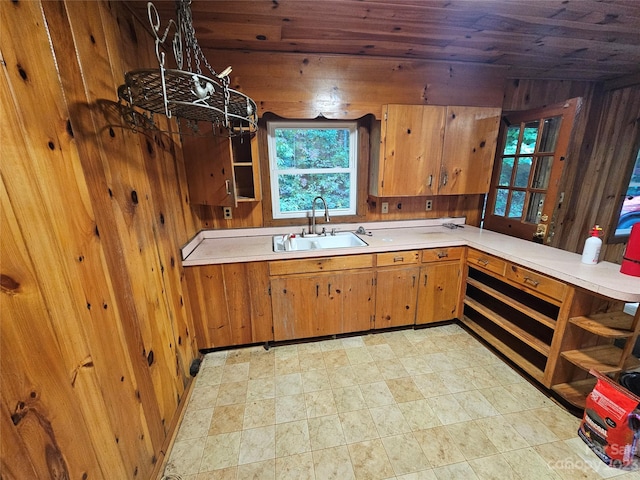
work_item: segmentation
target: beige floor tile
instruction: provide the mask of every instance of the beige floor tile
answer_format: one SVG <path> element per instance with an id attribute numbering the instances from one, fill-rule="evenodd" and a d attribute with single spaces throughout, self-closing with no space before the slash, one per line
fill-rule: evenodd
<path id="1" fill-rule="evenodd" d="M 554 442 L 559 440 L 555 434 L 528 411 L 513 413 L 504 416 L 517 432 L 532 446 L 544 443 Z"/>
<path id="2" fill-rule="evenodd" d="M 341 339 L 342 345 L 344 349 L 365 347 L 365 344 L 361 335 L 351 336 L 345 337 Z"/>
<path id="3" fill-rule="evenodd" d="M 435 473 L 433 469 L 427 469 L 429 470 L 424 470 L 403 475 L 399 475 L 394 478 L 401 480 L 439 480 Z"/>
<path id="4" fill-rule="evenodd" d="M 238 464 L 239 465 L 275 459 L 275 424 L 270 426 L 254 428 L 242 431 L 239 453 Z"/>
<path id="5" fill-rule="evenodd" d="M 297 421 L 279 424 L 276 425 L 276 458 L 303 453 L 311 451 L 308 423 L 306 419 Z"/>
<path id="6" fill-rule="evenodd" d="M 552 406 L 533 410 L 529 413 L 533 415 L 550 430 L 561 440 L 575 438 L 581 420 L 563 409 L 559 408 L 555 405 Z"/>
<path id="7" fill-rule="evenodd" d="M 219 385 L 202 385 L 200 386 L 196 385 L 191 394 L 186 410 L 209 409 L 215 407 L 217 401 L 219 389 Z"/>
<path id="8" fill-rule="evenodd" d="M 373 408 L 381 406 L 394 404 L 395 400 L 385 381 L 380 381 L 373 383 L 360 385 L 361 392 L 366 403 L 369 408 Z"/>
<path id="9" fill-rule="evenodd" d="M 489 401 L 477 390 L 470 390 L 472 391 L 467 391 L 456 394 L 456 398 L 459 403 L 469 415 L 472 419 L 488 417 L 499 415 L 499 413 Z"/>
<path id="10" fill-rule="evenodd" d="M 235 404 L 242 404 L 246 402 L 248 382 L 243 380 L 242 382 L 238 382 L 222 384 L 220 385 L 216 401 L 216 406 L 219 406 Z"/>
<path id="11" fill-rule="evenodd" d="M 176 437 L 176 441 L 202 437 L 206 437 L 208 435 L 214 408 L 207 408 L 209 409 L 189 410 L 186 411 L 178 430 Z"/>
<path id="12" fill-rule="evenodd" d="M 491 404 L 500 414 L 505 414 L 519 412 L 525 409 L 524 405 L 515 397 L 502 386 L 498 386 L 480 390 L 479 391 Z"/>
<path id="13" fill-rule="evenodd" d="M 476 388 L 473 383 L 473 379 L 470 368 L 463 368 L 461 369 L 441 371 L 437 373 L 438 375 L 446 386 L 450 393 L 456 394 L 462 392 L 472 390 Z"/>
<path id="14" fill-rule="evenodd" d="M 226 364 L 223 368 L 221 383 L 229 383 L 245 381 L 249 379 L 249 368 L 250 364 L 248 362 L 246 363 Z"/>
<path id="15" fill-rule="evenodd" d="M 467 462 L 459 463 L 448 465 L 442 467 L 434 468 L 433 471 L 438 480 L 464 479 L 465 480 L 476 480 L 479 478 Z"/>
<path id="16" fill-rule="evenodd" d="M 450 394 L 450 392 L 446 385 L 438 374 L 434 372 L 429 374 L 420 375 L 412 377 L 414 382 L 424 397 L 427 398 L 443 395 Z"/>
<path id="17" fill-rule="evenodd" d="M 245 404 L 239 404 L 235 405 L 231 405 L 219 406 L 214 409 L 208 434 L 213 435 L 237 431 L 241 431 L 243 429 Z"/>
<path id="18" fill-rule="evenodd" d="M 311 452 L 276 458 L 276 478 L 279 480 L 316 480 L 313 459 Z"/>
<path id="19" fill-rule="evenodd" d="M 395 378 L 386 380 L 387 385 L 397 403 L 401 403 L 423 399 L 424 397 L 419 389 L 411 377 L 406 377 L 402 378 Z"/>
<path id="20" fill-rule="evenodd" d="M 359 347 L 353 348 L 346 348 L 345 351 L 351 365 L 354 366 L 365 363 L 373 362 L 374 360 L 365 345 Z"/>
<path id="21" fill-rule="evenodd" d="M 547 407 L 554 405 L 552 401 L 535 387 L 527 382 L 520 382 L 504 386 L 506 387 L 504 388 L 511 393 L 515 398 L 518 398 L 526 409 L 535 409 Z"/>
<path id="22" fill-rule="evenodd" d="M 221 351 L 207 353 L 204 357 L 201 366 L 201 371 L 206 368 L 214 366 L 222 366 L 226 363 L 226 359 L 229 351 L 225 350 L 219 350 Z"/>
<path id="23" fill-rule="evenodd" d="M 384 343 L 375 344 L 366 346 L 368 351 L 370 355 L 376 362 L 381 361 L 391 360 L 396 358 L 396 356 L 390 345 L 388 345 L 385 340 Z"/>
<path id="24" fill-rule="evenodd" d="M 598 480 L 602 478 L 593 468 L 578 455 L 563 441 L 548 443 L 535 446 L 534 449 L 554 471 L 560 477 L 564 480 Z M 594 454 L 593 456 L 593 462 L 601 462 Z"/>
<path id="25" fill-rule="evenodd" d="M 470 367 L 471 375 L 471 380 L 476 389 L 482 389 L 496 387 L 500 385 L 500 380 L 490 369 L 483 366 L 479 367 Z M 480 362 L 477 364 L 482 365 L 482 363 Z"/>
<path id="26" fill-rule="evenodd" d="M 347 444 L 359 442 L 374 439 L 379 437 L 374 421 L 370 412 L 367 408 L 366 409 L 358 410 L 340 413 L 339 417 L 344 435 Z"/>
<path id="27" fill-rule="evenodd" d="M 513 384 L 526 382 L 525 378 L 504 362 L 496 362 L 491 365 L 492 369 L 497 378 L 500 379 L 502 385 L 504 386 Z M 494 355 L 487 350 L 487 355 L 492 356 Z"/>
<path id="28" fill-rule="evenodd" d="M 363 336 L 363 343 L 367 346 L 386 344 L 386 338 L 382 335 L 381 335 L 377 332 L 369 334 Z"/>
<path id="29" fill-rule="evenodd" d="M 302 372 L 308 372 L 318 370 L 325 370 L 324 354 L 320 350 L 316 352 L 307 352 L 299 353 L 299 360 L 300 368 Z"/>
<path id="30" fill-rule="evenodd" d="M 202 457 L 202 461 L 200 465 L 200 472 L 204 472 L 221 469 L 238 465 L 238 458 L 242 431 L 236 431 L 234 432 L 226 433 L 215 435 L 211 435 L 207 438 Z"/>
<path id="31" fill-rule="evenodd" d="M 396 404 L 395 404 L 378 407 L 370 408 L 370 412 L 380 437 L 390 436 L 410 432 L 411 428 L 405 419 L 400 409 Z"/>
<path id="32" fill-rule="evenodd" d="M 333 390 L 334 399 L 337 410 L 339 413 L 363 409 L 367 407 L 367 405 L 362 394 L 359 386 L 356 385 L 347 387 L 335 388 Z"/>
<path id="33" fill-rule="evenodd" d="M 342 367 L 350 366 L 349 361 L 344 349 L 337 350 L 323 351 L 324 363 L 327 370 L 331 370 Z"/>
<path id="34" fill-rule="evenodd" d="M 324 368 L 319 370 L 303 371 L 301 374 L 302 385 L 304 393 L 321 390 L 330 389 L 331 385 L 327 372 Z"/>
<path id="35" fill-rule="evenodd" d="M 401 402 L 398 406 L 412 431 L 422 430 L 442 425 L 440 421 L 426 399 L 402 403 Z"/>
<path id="36" fill-rule="evenodd" d="M 275 398 L 275 377 L 266 378 L 257 378 L 248 381 L 247 392 L 247 402 L 266 399 Z"/>
<path id="37" fill-rule="evenodd" d="M 269 460 L 260 462 L 239 465 L 237 471 L 237 480 L 276 480 L 275 469 L 275 462 L 274 458 Z"/>
<path id="38" fill-rule="evenodd" d="M 245 348 L 241 348 L 229 351 L 227 355 L 225 365 L 228 365 L 240 363 L 245 363 L 250 361 L 252 354 L 256 349 L 253 347 L 249 347 Z"/>
<path id="39" fill-rule="evenodd" d="M 312 450 L 319 450 L 342 445 L 346 443 L 340 420 L 337 414 L 328 416 L 312 418 L 308 419 L 310 441 Z"/>
<path id="40" fill-rule="evenodd" d="M 520 480 L 520 478 L 507 461 L 500 454 L 492 456 L 489 456 L 471 460 L 468 462 L 471 467 L 479 479 L 484 480 Z"/>
<path id="41" fill-rule="evenodd" d="M 399 358 L 389 359 L 390 360 L 378 361 L 376 362 L 377 366 L 380 371 L 382 376 L 385 380 L 392 379 L 400 378 L 409 376 L 409 374 L 402 363 Z"/>
<path id="42" fill-rule="evenodd" d="M 258 400 L 251 402 L 247 402 L 245 407 L 243 427 L 244 429 L 248 429 L 276 424 L 275 423 L 275 399 L 266 399 L 264 400 Z"/>
<path id="43" fill-rule="evenodd" d="M 399 359 L 409 374 L 413 376 L 426 374 L 433 373 L 433 371 L 430 364 L 428 363 L 426 358 L 417 351 L 415 356 L 411 356 L 401 357 Z"/>
<path id="44" fill-rule="evenodd" d="M 390 463 L 383 445 L 381 439 L 374 439 L 372 440 L 349 444 L 348 447 L 356 480 L 372 480 L 394 478 L 394 471 Z"/>
<path id="45" fill-rule="evenodd" d="M 316 479 L 329 480 L 354 480 L 355 477 L 349 452 L 346 446 L 338 446 L 321 450 L 317 450 L 313 452 L 314 469 L 316 475 Z"/>
<path id="46" fill-rule="evenodd" d="M 297 345 L 298 354 L 299 356 L 303 354 L 310 353 L 322 353 L 321 341 L 315 341 L 311 340 Z"/>
<path id="47" fill-rule="evenodd" d="M 340 350 L 344 350 L 344 345 L 341 339 L 327 339 L 329 340 L 324 340 L 320 342 L 321 349 L 323 352 Z"/>
<path id="48" fill-rule="evenodd" d="M 294 356 L 281 358 L 276 356 L 275 363 L 275 374 L 278 376 L 291 374 L 300 372 L 300 364 L 297 354 Z"/>
<path id="49" fill-rule="evenodd" d="M 249 371 L 248 376 L 249 380 L 253 380 L 263 378 L 273 378 L 275 374 L 275 356 L 270 358 L 261 358 L 257 360 L 252 360 L 249 364 Z"/>
<path id="50" fill-rule="evenodd" d="M 318 391 L 314 391 L 304 394 L 307 414 L 307 418 L 311 418 L 336 414 L 337 410 L 332 390 L 320 390 Z"/>
<path id="51" fill-rule="evenodd" d="M 293 358 L 298 356 L 299 352 L 298 345 L 294 344 L 284 345 L 279 346 L 273 350 L 274 354 L 277 360 L 278 359 Z"/>
<path id="52" fill-rule="evenodd" d="M 597 457 L 583 441 L 582 439 L 577 436 L 574 439 L 564 440 L 565 445 L 572 451 L 581 458 L 583 465 L 588 466 L 602 478 L 616 478 L 616 480 L 624 475 L 623 471 L 609 467 Z"/>
<path id="53" fill-rule="evenodd" d="M 373 383 L 381 380 L 382 376 L 380 370 L 375 362 L 369 362 L 367 363 L 360 364 L 354 369 L 357 374 L 356 381 L 358 384 Z"/>
<path id="54" fill-rule="evenodd" d="M 195 388 L 207 385 L 220 385 L 224 368 L 223 364 L 216 366 L 201 367 L 201 368 L 197 375 L 196 380 Z"/>
<path id="55" fill-rule="evenodd" d="M 533 448 L 529 447 L 530 448 L 509 451 L 501 454 L 517 474 L 523 480 L 558 480 L 560 478 L 543 458 Z"/>
<path id="56" fill-rule="evenodd" d="M 431 466 L 436 467 L 453 464 L 465 461 L 465 456 L 458 448 L 456 439 L 452 438 L 446 426 L 440 426 L 414 432 L 415 437 L 422 449 Z"/>
<path id="57" fill-rule="evenodd" d="M 190 439 L 180 441 L 176 441 L 173 445 L 165 470 L 165 474 L 173 474 L 186 475 L 198 473 L 206 443 L 206 437 Z"/>
<path id="58" fill-rule="evenodd" d="M 431 468 L 431 466 L 418 442 L 412 433 L 406 433 L 401 435 L 382 438 L 382 442 L 393 469 L 396 475 L 400 475 L 425 470 Z"/>
<path id="59" fill-rule="evenodd" d="M 328 374 L 330 382 L 332 388 L 337 388 L 351 386 L 357 384 L 357 375 L 353 367 L 349 365 L 347 365 L 328 370 Z"/>
<path id="60" fill-rule="evenodd" d="M 291 373 L 291 374 L 281 375 L 276 375 L 275 380 L 275 385 L 276 397 L 300 394 L 303 393 L 301 373 Z"/>
<path id="61" fill-rule="evenodd" d="M 528 442 L 515 430 L 509 421 L 502 416 L 496 416 L 473 420 L 477 428 L 484 432 L 491 442 L 496 448 L 498 452 L 504 452 L 516 449 L 525 448 L 529 446 Z"/>
<path id="62" fill-rule="evenodd" d="M 425 355 L 425 359 L 431 367 L 434 372 L 439 372 L 451 370 L 458 368 L 455 364 L 452 363 L 450 358 L 447 354 L 447 352 L 439 352 L 441 353 L 436 353 Z"/>
<path id="63" fill-rule="evenodd" d="M 200 473 L 192 477 L 187 477 L 183 480 L 237 480 L 238 467 L 235 466 L 222 469 L 205 472 Z"/>
<path id="64" fill-rule="evenodd" d="M 471 419 L 470 415 L 465 411 L 456 399 L 456 395 L 449 394 L 436 397 L 427 398 L 428 403 L 436 414 L 443 425 L 467 421 Z"/>
<path id="65" fill-rule="evenodd" d="M 304 395 L 300 394 L 301 395 L 295 395 L 280 397 L 276 398 L 276 423 L 283 423 L 306 419 L 306 405 Z"/>
<path id="66" fill-rule="evenodd" d="M 445 427 L 449 435 L 455 443 L 458 449 L 464 456 L 468 460 L 496 454 L 499 453 L 497 449 L 485 433 L 481 430 L 477 428 L 477 424 L 473 421 L 465 422 L 448 425 Z"/>

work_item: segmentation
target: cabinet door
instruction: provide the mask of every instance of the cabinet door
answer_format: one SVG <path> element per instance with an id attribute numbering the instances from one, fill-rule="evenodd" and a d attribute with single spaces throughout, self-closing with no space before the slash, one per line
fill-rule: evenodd
<path id="1" fill-rule="evenodd" d="M 437 263 L 421 266 L 418 299 L 418 309 L 416 317 L 416 324 L 424 324 L 457 318 L 460 292 L 461 268 L 459 263 Z"/>
<path id="2" fill-rule="evenodd" d="M 475 107 L 464 107 L 448 106 L 447 110 L 442 161 L 439 179 L 438 193 L 451 195 L 488 193 L 489 189 L 496 147 L 501 109 L 497 108 Z"/>
<path id="3" fill-rule="evenodd" d="M 383 158 L 381 169 L 382 174 L 378 176 L 378 196 L 408 196 L 431 195 L 436 192 L 438 181 L 437 177 L 441 161 L 446 107 L 414 105 L 387 105 L 381 132 L 381 150 Z"/>
<path id="4" fill-rule="evenodd" d="M 369 330 L 373 308 L 373 294 L 372 277 L 369 272 L 354 272 L 307 276 L 296 276 L 275 278 L 271 279 L 274 335 L 276 341 L 331 335 L 365 330 Z"/>
<path id="5" fill-rule="evenodd" d="M 375 329 L 415 324 L 416 315 L 416 304 L 418 288 L 418 277 L 420 273 L 419 267 L 411 267 L 407 268 L 398 268 L 378 269 L 377 274 L 376 300 Z"/>
<path id="6" fill-rule="evenodd" d="M 230 139 L 226 137 L 209 135 L 211 136 L 184 136 L 182 140 L 184 161 L 190 198 L 190 203 L 201 205 L 228 206 L 237 206 L 235 195 L 236 190 L 233 166 L 233 158 Z"/>

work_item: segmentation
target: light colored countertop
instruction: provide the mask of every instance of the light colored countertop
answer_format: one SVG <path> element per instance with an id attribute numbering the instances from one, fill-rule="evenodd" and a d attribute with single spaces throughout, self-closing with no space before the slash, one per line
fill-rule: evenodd
<path id="1" fill-rule="evenodd" d="M 585 289 L 614 299 L 630 302 L 640 302 L 640 278 L 620 273 L 620 265 L 603 261 L 596 265 L 582 265 L 580 255 L 474 227 L 464 225 L 464 218 L 409 221 L 379 222 L 356 224 L 329 224 L 341 231 L 349 230 L 354 231 L 361 225 L 372 235 L 357 235 L 369 245 L 362 247 L 286 252 L 273 252 L 272 236 L 300 232 L 300 227 L 257 228 L 224 230 L 203 230 L 182 248 L 183 266 L 191 266 L 254 261 L 263 261 L 370 253 L 454 246 L 469 246 Z M 454 229 L 445 228 L 442 223 L 453 223 L 465 226 Z"/>

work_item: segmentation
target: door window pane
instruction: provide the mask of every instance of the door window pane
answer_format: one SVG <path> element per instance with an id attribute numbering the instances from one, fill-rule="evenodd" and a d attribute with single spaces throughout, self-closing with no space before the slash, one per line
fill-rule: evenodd
<path id="1" fill-rule="evenodd" d="M 506 207 L 508 198 L 508 194 L 509 190 L 507 189 L 497 189 L 496 196 L 494 211 L 494 215 L 504 216 L 506 212 Z"/>
<path id="2" fill-rule="evenodd" d="M 514 157 L 507 157 L 502 159 L 502 163 L 500 172 L 500 176 L 498 186 L 509 186 L 511 182 L 511 179 L 514 161 Z"/>
<path id="3" fill-rule="evenodd" d="M 532 188 L 541 189 L 547 189 L 549 182 L 551 172 L 551 168 L 553 163 L 553 156 L 545 156 L 537 159 L 536 164 L 534 176 L 532 183 Z"/>
<path id="4" fill-rule="evenodd" d="M 525 188 L 528 186 L 528 182 L 531 169 L 532 161 L 532 157 L 520 157 L 518 161 L 514 186 L 519 187 Z"/>
<path id="5" fill-rule="evenodd" d="M 548 118 L 544 120 L 542 135 L 540 144 L 539 149 L 540 152 L 554 152 L 556 145 L 560 128 L 562 117 L 559 116 L 557 117 Z"/>
<path id="6" fill-rule="evenodd" d="M 527 210 L 527 214 L 525 220 L 527 222 L 536 224 L 540 223 L 540 219 L 542 214 L 542 210 L 544 203 L 545 193 L 531 193 L 529 200 L 529 204 Z"/>
<path id="7" fill-rule="evenodd" d="M 510 202 L 508 217 L 511 218 L 521 218 L 524 209 L 525 191 L 512 191 L 511 198 L 511 204 Z"/>
<path id="8" fill-rule="evenodd" d="M 535 150 L 538 135 L 538 131 L 539 121 L 533 121 L 525 124 L 523 132 L 522 144 L 520 149 L 520 153 L 523 154 L 533 153 Z"/>
<path id="9" fill-rule="evenodd" d="M 517 152 L 517 148 L 520 131 L 520 125 L 512 125 L 507 128 L 507 130 L 504 151 L 504 155 L 512 155 Z"/>

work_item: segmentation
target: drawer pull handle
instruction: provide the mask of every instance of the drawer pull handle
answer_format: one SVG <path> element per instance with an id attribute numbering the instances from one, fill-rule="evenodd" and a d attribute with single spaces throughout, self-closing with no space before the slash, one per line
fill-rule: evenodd
<path id="1" fill-rule="evenodd" d="M 413 281 L 412 288 L 415 288 L 416 282 L 416 276 L 414 275 L 413 274 L 412 279 Z"/>
<path id="2" fill-rule="evenodd" d="M 397 256 L 393 258 L 394 263 L 399 262 L 404 262 L 404 257 L 401 256 Z"/>
<path id="3" fill-rule="evenodd" d="M 433 176 L 434 175 L 429 175 L 428 180 L 428 186 L 430 187 L 432 186 Z"/>
<path id="4" fill-rule="evenodd" d="M 528 283 L 535 287 L 536 287 L 539 285 L 539 281 L 536 280 L 530 277 L 525 276 L 523 280 L 524 280 L 525 283 Z"/>
<path id="5" fill-rule="evenodd" d="M 424 286 L 427 286 L 428 275 L 426 273 L 424 276 Z"/>
<path id="6" fill-rule="evenodd" d="M 485 259 L 477 259 L 477 263 L 482 265 L 486 267 L 489 263 L 489 260 Z"/>
<path id="7" fill-rule="evenodd" d="M 437 255 L 438 258 L 444 258 L 448 257 L 448 252 L 443 251 L 439 251 Z"/>
<path id="8" fill-rule="evenodd" d="M 226 191 L 227 195 L 231 195 L 230 182 L 229 180 L 225 180 Z"/>

